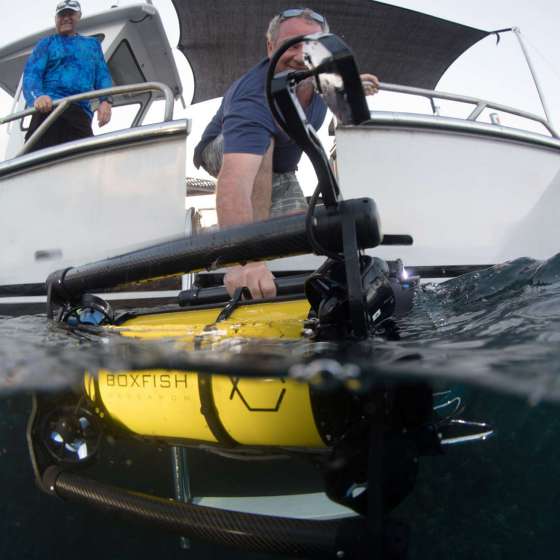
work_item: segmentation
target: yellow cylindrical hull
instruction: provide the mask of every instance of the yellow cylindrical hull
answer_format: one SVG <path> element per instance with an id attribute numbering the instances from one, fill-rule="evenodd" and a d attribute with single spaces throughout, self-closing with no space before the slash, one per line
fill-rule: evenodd
<path id="1" fill-rule="evenodd" d="M 100 416 L 108 417 L 135 434 L 147 437 L 194 441 L 230 446 L 234 445 L 321 448 L 325 446 L 315 419 L 309 385 L 286 379 L 255 379 L 198 374 L 190 372 L 158 370 L 151 371 L 118 372 L 100 371 L 95 376 L 87 375 L 85 379 L 85 391 Z M 232 337 L 267 339 L 298 339 L 302 336 L 303 322 L 309 313 L 309 304 L 306 300 L 242 305 L 226 320 L 215 322 L 220 309 L 203 309 L 151 314 L 133 318 L 116 328 L 123 336 L 150 339 L 173 337 L 183 343 L 197 341 L 198 347 L 210 350 L 216 343 Z"/>

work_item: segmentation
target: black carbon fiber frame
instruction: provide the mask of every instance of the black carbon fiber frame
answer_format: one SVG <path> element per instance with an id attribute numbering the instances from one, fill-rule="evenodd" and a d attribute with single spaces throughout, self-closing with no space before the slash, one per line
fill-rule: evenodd
<path id="1" fill-rule="evenodd" d="M 53 273 L 48 277 L 46 282 L 51 302 L 64 302 L 78 299 L 81 294 L 155 277 L 186 273 L 192 271 L 215 268 L 255 260 L 264 260 L 312 252 L 306 233 L 306 215 L 302 213 L 188 237 L 183 237 L 101 261 Z M 356 219 L 358 245 L 362 249 L 374 247 L 380 244 L 382 239 L 376 205 L 373 200 L 365 198 L 340 202 Z M 342 233 L 340 213 L 317 207 L 315 232 L 322 245 L 333 251 L 342 251 Z"/>
<path id="2" fill-rule="evenodd" d="M 198 539 L 255 552 L 271 552 L 297 557 L 336 558 L 351 557 L 361 539 L 365 525 L 363 518 L 355 517 L 325 521 L 297 519 L 237 512 L 173 501 L 107 485 L 73 473 L 60 471 L 57 467 L 49 467 L 43 475 L 43 486 L 61 498 L 94 506 L 108 512 L 123 514 L 129 519 L 146 523 L 152 527 L 162 529 L 190 538 Z"/>

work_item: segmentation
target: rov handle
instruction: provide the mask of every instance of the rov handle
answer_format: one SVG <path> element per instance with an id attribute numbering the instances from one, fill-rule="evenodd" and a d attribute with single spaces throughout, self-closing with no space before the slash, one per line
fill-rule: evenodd
<path id="1" fill-rule="evenodd" d="M 178 304 L 183 307 L 220 304 L 224 303 L 232 299 L 224 286 L 216 286 L 204 288 L 196 287 L 192 289 L 180 292 L 178 296 Z M 308 274 L 274 278 L 278 296 L 304 295 L 304 284 Z"/>
<path id="2" fill-rule="evenodd" d="M 129 519 L 145 523 L 180 535 L 256 552 L 275 552 L 290 556 L 313 558 L 337 558 L 341 550 L 345 557 L 351 557 L 357 542 L 363 536 L 366 525 L 362 517 L 354 517 L 323 521 L 288 518 L 231 511 L 169 500 L 105 484 L 71 472 L 62 471 L 54 466 L 49 466 L 43 474 L 43 487 L 53 494 L 63 499 L 82 503 L 96 507 L 108 513 L 119 514 Z"/>

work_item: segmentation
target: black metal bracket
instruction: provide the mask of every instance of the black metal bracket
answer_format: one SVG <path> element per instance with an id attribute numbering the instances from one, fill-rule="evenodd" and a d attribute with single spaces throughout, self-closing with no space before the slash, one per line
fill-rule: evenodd
<path id="1" fill-rule="evenodd" d="M 358 244 L 356 220 L 351 208 L 343 204 L 340 189 L 316 132 L 308 122 L 304 111 L 296 94 L 296 87 L 299 82 L 313 75 L 323 97 L 334 98 L 335 104 L 346 121 L 356 125 L 370 118 L 357 67 L 351 50 L 340 38 L 330 34 L 319 34 L 313 36 L 297 37 L 285 43 L 272 57 L 268 74 L 267 92 L 271 111 L 280 125 L 308 156 L 318 177 L 318 185 L 316 194 L 320 193 L 325 206 L 338 214 L 341 220 L 342 240 L 342 255 L 345 265 L 349 310 L 353 334 L 357 338 L 364 338 L 370 333 L 365 307 L 360 265 L 360 248 Z M 276 64 L 283 52 L 300 41 L 320 45 L 320 49 L 308 49 L 305 58 L 311 70 L 274 75 Z M 342 86 L 321 83 L 320 78 L 322 73 L 334 74 L 341 80 Z M 308 224 L 313 225 L 314 203 L 309 207 Z M 309 235 L 313 236 L 313 228 L 310 227 Z M 321 57 L 315 56 L 318 50 Z"/>
<path id="2" fill-rule="evenodd" d="M 313 127 L 307 122 L 307 118 L 295 92 L 295 87 L 298 82 L 296 73 L 284 73 L 274 77 L 270 85 L 272 97 L 286 123 L 288 134 L 303 150 L 309 158 L 317 175 L 318 185 L 324 205 L 328 207 L 336 206 L 337 202 L 342 199 L 339 187 L 317 134 Z"/>
<path id="3" fill-rule="evenodd" d="M 356 226 L 354 216 L 343 207 L 341 211 L 343 242 L 343 251 L 347 286 L 349 311 L 353 334 L 357 338 L 364 338 L 369 334 L 368 322 L 364 302 L 364 297 L 359 256 L 359 248 L 357 243 Z"/>
<path id="4" fill-rule="evenodd" d="M 58 270 L 51 274 L 46 284 L 47 286 L 47 316 L 49 319 L 53 319 L 55 306 L 59 305 L 61 301 L 68 302 L 73 298 L 66 291 L 64 285 L 64 279 L 67 273 L 72 267 L 67 268 Z"/>
<path id="5" fill-rule="evenodd" d="M 356 125 L 369 120 L 370 116 L 364 94 L 358 69 L 351 49 L 337 35 L 322 33 L 314 35 L 295 37 L 284 43 L 271 59 L 267 79 L 267 96 L 271 111 L 277 122 L 284 130 L 303 150 L 310 159 L 318 178 L 318 188 L 326 207 L 335 206 L 342 198 L 338 184 L 328 161 L 328 157 L 323 148 L 316 132 L 307 120 L 305 113 L 296 95 L 296 86 L 302 81 L 312 76 L 319 91 L 331 109 L 344 123 Z M 282 54 L 290 47 L 301 42 L 305 44 L 305 58 L 310 69 L 306 71 L 286 72 L 275 75 L 276 64 Z M 330 80 L 331 76 L 336 76 L 336 80 Z"/>

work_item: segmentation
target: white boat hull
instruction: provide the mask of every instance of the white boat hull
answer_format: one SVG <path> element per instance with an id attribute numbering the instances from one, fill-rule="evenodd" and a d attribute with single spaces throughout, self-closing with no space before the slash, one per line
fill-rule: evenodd
<path id="1" fill-rule="evenodd" d="M 412 234 L 414 246 L 397 248 L 399 255 L 405 262 L 416 265 L 459 265 L 501 262 L 518 257 L 548 258 L 559 251 L 553 245 L 541 243 L 543 239 L 560 238 L 560 221 L 540 221 L 538 231 L 530 231 L 524 224 L 546 192 L 560 191 L 560 149 L 488 134 L 428 128 L 377 125 L 374 121 L 371 126 L 338 129 L 336 137 L 338 170 L 342 190 L 347 198 L 367 196 L 375 199 L 381 216 L 383 233 Z M 374 253 L 384 258 L 395 258 L 396 247 L 378 247 Z M 511 242 L 517 237 L 523 237 L 523 244 Z"/>
<path id="2" fill-rule="evenodd" d="M 67 144 L 50 160 L 41 159 L 21 169 L 11 169 L 15 160 L 2 164 L 4 172 L 0 177 L 0 237 L 2 244 L 0 255 L 0 286 L 42 283 L 51 271 L 109 257 L 164 238 L 185 233 L 185 170 L 187 121 L 177 121 L 121 133 L 112 133 L 107 140 L 96 136 L 89 147 L 86 140 Z M 37 152 L 17 159 L 23 163 L 39 156 Z M 85 142 L 86 150 L 77 150 Z"/>
<path id="3" fill-rule="evenodd" d="M 415 267 L 436 267 L 493 264 L 525 256 L 544 260 L 559 252 L 560 222 L 557 217 L 560 194 L 560 141 L 543 136 L 498 126 L 450 119 L 391 113 L 373 116 L 371 123 L 357 127 L 339 127 L 336 131 L 336 167 L 344 198 L 371 197 L 377 202 L 383 234 L 410 234 L 414 240 L 413 246 L 380 246 L 368 252 L 385 259 L 401 258 L 405 264 Z M 320 262 L 320 258 L 295 257 L 272 264 L 275 270 L 313 269 Z"/>

